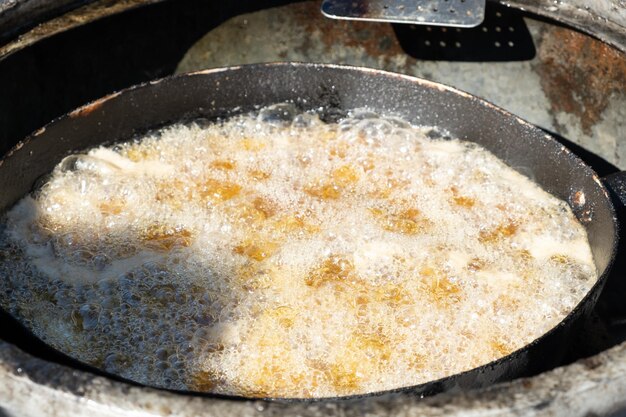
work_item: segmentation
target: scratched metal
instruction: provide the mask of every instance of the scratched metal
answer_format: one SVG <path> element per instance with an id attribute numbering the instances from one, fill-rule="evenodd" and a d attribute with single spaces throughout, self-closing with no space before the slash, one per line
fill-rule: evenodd
<path id="1" fill-rule="evenodd" d="M 626 52 L 626 2 L 622 0 L 502 0 L 501 3 L 544 16 L 577 28 L 582 31 L 590 34 Z"/>
<path id="2" fill-rule="evenodd" d="M 337 19 L 358 20 L 398 23 L 409 23 L 459 27 L 475 27 L 482 22 L 485 10 L 485 0 L 357 0 L 324 0 L 321 9 L 325 16 Z"/>

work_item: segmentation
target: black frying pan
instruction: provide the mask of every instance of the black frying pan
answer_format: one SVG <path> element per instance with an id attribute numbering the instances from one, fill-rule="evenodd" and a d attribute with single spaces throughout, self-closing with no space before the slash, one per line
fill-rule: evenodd
<path id="1" fill-rule="evenodd" d="M 460 374 L 409 388 L 420 394 L 432 394 L 455 388 L 476 388 L 524 375 L 529 375 L 554 366 L 568 335 L 580 319 L 591 311 L 605 282 L 616 254 L 618 239 L 618 224 L 609 193 L 597 175 L 571 152 L 539 129 L 486 102 L 454 89 L 416 78 L 369 69 L 325 65 L 288 63 L 256 65 L 209 70 L 148 83 L 105 97 L 64 116 L 38 131 L 12 149 L 0 163 L 0 211 L 6 210 L 32 189 L 38 178 L 47 173 L 69 153 L 93 147 L 106 142 L 122 141 L 168 123 L 200 118 L 215 119 L 253 110 L 259 106 L 291 101 L 304 110 L 323 108 L 322 117 L 331 120 L 339 118 L 349 109 L 367 107 L 379 112 L 399 115 L 413 123 L 438 127 L 461 139 L 477 142 L 559 198 L 569 202 L 575 214 L 586 228 L 600 279 L 576 308 L 550 332 L 521 349 L 499 360 Z M 63 355 L 40 342 L 5 313 L 2 318 L 1 337 L 36 355 L 70 366 L 102 373 Z"/>

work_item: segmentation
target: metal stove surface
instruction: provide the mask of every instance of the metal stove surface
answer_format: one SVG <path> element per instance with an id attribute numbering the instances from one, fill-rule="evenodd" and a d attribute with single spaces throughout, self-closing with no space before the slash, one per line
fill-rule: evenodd
<path id="1" fill-rule="evenodd" d="M 618 50 L 588 36 L 537 17 L 489 3 L 487 21 L 478 29 L 416 28 L 371 23 L 330 21 L 321 17 L 318 1 L 241 2 L 238 7 L 223 7 L 198 0 L 178 0 L 133 11 L 66 32 L 21 50 L 0 62 L 0 152 L 52 118 L 87 101 L 132 84 L 176 72 L 243 63 L 292 60 L 341 63 L 373 67 L 420 76 L 451 85 L 485 98 L 551 132 L 604 176 L 626 167 L 626 57 Z M 379 397 L 356 403 L 280 404 L 251 401 L 235 403 L 216 399 L 182 397 L 171 393 L 131 387 L 90 375 L 78 373 L 32 357 L 0 341 L 0 381 L 0 405 L 8 415 L 83 415 L 86 408 L 96 415 L 200 415 L 356 415 L 389 413 L 415 415 L 525 414 L 584 415 L 590 412 L 606 415 L 626 407 L 626 307 L 622 303 L 626 290 L 622 277 L 626 271 L 626 260 L 622 255 L 596 310 L 573 345 L 567 362 L 587 358 L 529 379 L 522 379 L 476 392 L 444 394 L 424 400 L 406 395 Z M 608 3 L 592 2 L 588 13 L 602 11 Z"/>

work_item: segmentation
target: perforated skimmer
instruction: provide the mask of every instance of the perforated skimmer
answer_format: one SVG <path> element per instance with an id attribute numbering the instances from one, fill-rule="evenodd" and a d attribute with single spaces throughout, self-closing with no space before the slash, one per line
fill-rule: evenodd
<path id="1" fill-rule="evenodd" d="M 483 21 L 485 9 L 485 0 L 323 0 L 321 12 L 328 17 L 338 19 L 374 21 L 460 27 L 475 27 Z"/>

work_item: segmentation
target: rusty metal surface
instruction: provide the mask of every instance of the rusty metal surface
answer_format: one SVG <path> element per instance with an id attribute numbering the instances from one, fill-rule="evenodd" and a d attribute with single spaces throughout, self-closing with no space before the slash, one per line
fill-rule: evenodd
<path id="1" fill-rule="evenodd" d="M 7 0 L 0 0 L 0 60 L 43 39 L 87 23 L 140 6 L 161 2 L 166 0 Z M 619 0 L 497 0 L 502 4 L 528 11 L 566 23 L 595 36 L 626 53 L 626 1 Z M 36 26 L 30 28 L 28 23 L 38 22 Z"/>
<path id="2" fill-rule="evenodd" d="M 535 67 L 540 76 L 542 89 L 548 98 L 553 113 L 564 112 L 577 117 L 580 121 L 583 133 L 589 135 L 593 134 L 592 128 L 603 119 L 603 114 L 609 105 L 611 97 L 623 95 L 626 87 L 626 60 L 624 55 L 606 45 L 581 34 L 559 27 L 548 27 L 538 50 L 538 61 Z"/>
<path id="3" fill-rule="evenodd" d="M 319 15 L 317 1 L 306 1 L 235 17 L 208 33 L 191 48 L 181 62 L 177 71 L 182 72 L 214 67 L 259 62 L 286 61 L 324 62 L 366 66 L 418 76 L 451 85 L 486 99 L 537 125 L 581 146 L 619 167 L 626 170 L 626 145 L 623 134 L 626 129 L 626 56 L 608 45 L 583 34 L 529 18 L 525 19 L 537 52 L 533 59 L 507 62 L 464 62 L 419 60 L 406 54 L 391 25 L 382 23 L 336 21 L 325 19 Z M 441 28 L 432 28 L 432 32 L 421 32 L 413 41 L 423 48 L 439 47 Z M 483 46 L 498 53 L 498 47 L 490 44 Z M 234 46 L 230 39 L 240 39 Z"/>

